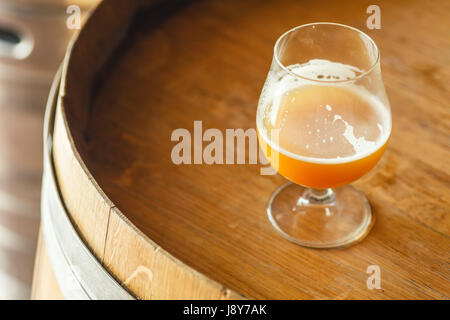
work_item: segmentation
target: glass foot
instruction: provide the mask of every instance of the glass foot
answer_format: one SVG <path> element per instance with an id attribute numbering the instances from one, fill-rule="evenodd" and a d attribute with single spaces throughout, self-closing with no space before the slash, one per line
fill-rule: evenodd
<path id="1" fill-rule="evenodd" d="M 311 189 L 291 183 L 287 183 L 276 190 L 270 199 L 267 211 L 270 222 L 285 238 L 302 246 L 318 248 L 331 248 L 347 246 L 363 239 L 370 230 L 374 222 L 371 211 L 370 205 L 364 194 L 350 185 L 331 189 Z"/>

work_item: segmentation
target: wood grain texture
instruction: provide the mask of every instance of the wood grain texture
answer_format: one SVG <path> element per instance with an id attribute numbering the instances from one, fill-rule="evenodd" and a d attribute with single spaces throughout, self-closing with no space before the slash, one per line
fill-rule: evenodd
<path id="1" fill-rule="evenodd" d="M 120 280 L 123 285 L 143 299 L 184 299 L 188 297 L 192 299 L 226 299 L 231 297 L 238 298 L 239 296 L 191 269 L 186 268 L 182 263 L 168 255 L 156 244 L 145 236 L 124 217 L 116 208 L 112 208 L 112 213 L 110 218 L 104 258 L 105 267 Z"/>
<path id="2" fill-rule="evenodd" d="M 75 156 L 71 151 L 71 142 L 65 131 L 64 123 L 60 109 L 58 107 L 55 118 L 54 137 L 54 148 L 59 151 L 54 153 L 54 161 L 59 164 L 55 167 L 58 178 L 60 190 L 65 196 L 65 205 L 71 214 L 72 220 L 93 253 L 98 257 L 102 257 L 104 250 L 108 220 L 111 204 L 105 200 L 97 190 L 95 183 L 89 177 L 84 174 L 84 169 Z"/>
<path id="3" fill-rule="evenodd" d="M 84 96 L 84 101 L 71 100 L 80 90 L 86 94 L 87 89 L 67 90 L 62 112 L 67 113 L 67 125 L 74 140 L 67 153 L 79 150 L 80 154 L 70 161 L 85 161 L 85 173 L 99 184 L 95 188 L 110 208 L 103 251 L 99 258 L 128 288 L 141 298 L 217 298 L 216 288 L 222 287 L 234 293 L 221 296 L 266 299 L 449 299 L 450 205 L 450 109 L 448 103 L 450 90 L 445 81 L 450 75 L 449 2 L 381 1 L 382 30 L 368 31 L 365 26 L 368 1 L 234 1 L 202 1 L 186 4 L 177 9 L 163 7 L 142 13 L 97 80 L 93 96 Z M 258 165 L 174 165 L 171 161 L 171 132 L 178 127 L 193 131 L 193 120 L 203 120 L 203 129 L 254 128 L 257 101 L 270 64 L 274 44 L 278 36 L 291 27 L 314 21 L 332 21 L 351 25 L 369 33 L 380 47 L 382 69 L 393 112 L 393 131 L 387 151 L 378 166 L 355 184 L 368 196 L 376 219 L 375 226 L 363 242 L 347 249 L 317 250 L 300 247 L 281 238 L 267 221 L 265 210 L 270 194 L 285 181 L 279 176 L 260 176 Z M 68 207 L 76 223 L 88 223 L 93 204 L 83 196 L 76 201 L 87 207 Z M 378 265 L 381 269 L 381 290 L 369 290 L 366 286 L 368 265 Z M 82 169 L 75 177 L 64 176 L 64 169 L 76 165 L 54 155 L 57 165 L 69 167 L 58 171 L 59 182 L 69 187 L 83 175 Z M 168 265 L 166 261 L 179 261 L 184 273 L 193 274 L 198 282 L 205 277 L 212 280 L 211 288 L 201 289 L 185 275 L 177 279 L 178 270 L 174 264 Z M 63 189 L 64 198 L 68 204 L 75 195 Z M 89 243 L 93 230 L 80 230 Z M 185 290 L 173 288 L 176 278 Z M 157 258 L 158 252 L 164 253 L 164 259 Z"/>

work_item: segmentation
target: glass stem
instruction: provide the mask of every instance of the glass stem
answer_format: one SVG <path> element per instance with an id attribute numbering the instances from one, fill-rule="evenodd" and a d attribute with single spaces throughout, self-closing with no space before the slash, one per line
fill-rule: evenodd
<path id="1" fill-rule="evenodd" d="M 334 191 L 330 188 L 321 189 L 311 188 L 309 189 L 308 189 L 305 195 L 308 199 L 310 203 L 317 204 L 321 204 L 325 205 L 327 204 L 331 204 L 335 202 L 335 195 Z"/>

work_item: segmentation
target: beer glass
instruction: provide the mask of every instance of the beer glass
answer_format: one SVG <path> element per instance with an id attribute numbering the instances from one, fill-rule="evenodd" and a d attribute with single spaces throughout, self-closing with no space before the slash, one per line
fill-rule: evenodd
<path id="1" fill-rule="evenodd" d="M 283 34 L 275 44 L 273 61 L 258 103 L 257 120 L 258 138 L 263 151 L 273 167 L 290 182 L 276 190 L 269 201 L 267 212 L 270 222 L 288 240 L 307 247 L 328 248 L 345 246 L 362 239 L 368 232 L 373 223 L 371 208 L 364 194 L 349 184 L 362 176 L 375 166 L 385 150 L 391 131 L 391 118 L 390 107 L 381 76 L 379 49 L 371 38 L 357 29 L 337 23 L 311 23 L 294 28 Z"/>

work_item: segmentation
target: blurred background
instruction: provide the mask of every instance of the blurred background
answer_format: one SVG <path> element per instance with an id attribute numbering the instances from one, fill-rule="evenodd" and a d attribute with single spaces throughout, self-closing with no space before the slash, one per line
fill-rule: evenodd
<path id="1" fill-rule="evenodd" d="M 42 134 L 44 109 L 51 82 L 62 59 L 70 39 L 77 30 L 74 24 L 79 8 L 81 23 L 88 12 L 100 0 L 0 0 L 0 299 L 29 299 L 30 293 L 36 244 L 39 227 L 41 174 L 42 168 Z"/>

